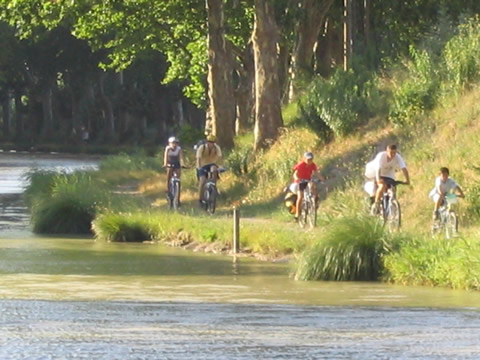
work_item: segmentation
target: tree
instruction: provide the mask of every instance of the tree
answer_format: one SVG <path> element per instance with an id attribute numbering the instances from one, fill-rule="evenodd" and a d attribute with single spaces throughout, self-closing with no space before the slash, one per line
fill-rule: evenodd
<path id="1" fill-rule="evenodd" d="M 206 0 L 207 7 L 208 23 L 208 92 L 210 104 L 209 112 L 211 117 L 213 128 L 213 132 L 218 138 L 218 143 L 223 147 L 229 148 L 233 147 L 234 128 L 235 118 L 235 107 L 233 87 L 233 74 L 232 61 L 225 37 L 223 0 Z"/>
<path id="2" fill-rule="evenodd" d="M 280 100 L 280 88 L 277 62 L 278 62 L 276 49 L 278 38 L 278 31 L 275 19 L 274 7 L 273 0 L 255 0 L 255 19 L 253 35 L 253 43 L 255 63 L 255 83 L 256 87 L 255 96 L 256 100 L 255 105 L 255 149 L 266 148 L 277 138 L 279 129 L 283 124 Z"/>

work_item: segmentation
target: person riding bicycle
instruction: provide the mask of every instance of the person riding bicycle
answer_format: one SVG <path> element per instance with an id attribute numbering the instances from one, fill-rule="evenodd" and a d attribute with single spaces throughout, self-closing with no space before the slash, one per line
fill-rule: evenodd
<path id="1" fill-rule="evenodd" d="M 308 183 L 312 178 L 315 174 L 320 180 L 324 181 L 325 179 L 320 173 L 316 165 L 313 161 L 313 157 L 314 157 L 312 152 L 305 152 L 302 160 L 295 165 L 293 169 L 294 170 L 293 177 L 293 183 L 289 186 L 289 190 L 293 193 L 297 195 L 295 210 L 295 220 L 299 220 L 298 219 L 300 215 L 301 204 L 303 200 L 304 191 Z"/>
<path id="2" fill-rule="evenodd" d="M 169 184 L 172 177 L 175 172 L 178 178 L 182 177 L 181 176 L 181 169 L 184 163 L 183 152 L 179 144 L 179 140 L 173 136 L 168 139 L 168 144 L 165 149 L 163 165 L 167 170 L 166 193 L 169 194 Z"/>
<path id="3" fill-rule="evenodd" d="M 223 158 L 221 148 L 215 143 L 216 139 L 215 135 L 209 133 L 206 137 L 206 142 L 198 147 L 196 153 L 196 161 L 197 177 L 199 181 L 199 185 L 198 189 L 199 199 L 200 204 L 202 204 L 203 198 L 203 189 L 207 179 L 208 175 L 211 174 L 213 181 L 217 181 L 218 177 L 218 164 L 223 164 Z"/>
<path id="4" fill-rule="evenodd" d="M 393 143 L 387 146 L 386 151 L 383 151 L 377 154 L 375 158 L 367 164 L 365 175 L 370 181 L 374 181 L 376 188 L 374 195 L 374 203 L 372 209 L 375 213 L 379 213 L 381 199 L 388 186 L 395 185 L 395 170 L 400 168 L 405 178 L 405 182 L 408 186 L 410 182 L 409 174 L 405 162 L 399 153 L 397 153 L 397 147 Z"/>
<path id="5" fill-rule="evenodd" d="M 453 179 L 449 177 L 449 169 L 445 167 L 441 167 L 439 176 L 435 180 L 435 187 L 430 191 L 429 196 L 434 202 L 434 208 L 432 217 L 434 221 L 439 220 L 439 209 L 442 205 L 444 201 L 447 194 L 450 193 L 457 192 L 459 197 L 464 197 L 464 193 L 458 184 Z"/>

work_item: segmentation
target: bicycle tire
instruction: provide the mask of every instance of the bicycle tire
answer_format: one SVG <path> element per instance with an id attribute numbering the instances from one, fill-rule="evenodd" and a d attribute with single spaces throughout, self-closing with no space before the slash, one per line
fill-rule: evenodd
<path id="1" fill-rule="evenodd" d="M 312 228 L 316 227 L 317 221 L 317 214 L 316 203 L 315 199 L 309 199 L 307 208 L 308 208 L 307 219 L 309 226 Z"/>
<path id="2" fill-rule="evenodd" d="M 207 204 L 207 212 L 213 215 L 215 213 L 216 207 L 216 188 L 213 184 L 209 186 L 207 191 L 208 191 L 209 194 Z"/>
<path id="3" fill-rule="evenodd" d="M 173 187 L 172 206 L 173 210 L 178 211 L 179 205 L 180 186 L 180 182 L 178 181 L 174 181 L 173 183 Z"/>
<path id="4" fill-rule="evenodd" d="M 400 205 L 397 200 L 393 199 L 394 200 L 390 200 L 390 205 L 389 203 L 388 209 L 385 215 L 385 222 L 388 227 L 390 231 L 396 231 L 400 229 L 401 225 L 401 210 Z"/>
<path id="5" fill-rule="evenodd" d="M 446 220 L 445 227 L 445 234 L 447 239 L 450 239 L 456 236 L 458 231 L 458 219 L 454 211 L 450 211 Z"/>
<path id="6" fill-rule="evenodd" d="M 303 198 L 300 210 L 300 212 L 298 220 L 299 226 L 304 229 L 307 223 L 308 210 L 308 206 L 307 202 L 305 198 Z"/>

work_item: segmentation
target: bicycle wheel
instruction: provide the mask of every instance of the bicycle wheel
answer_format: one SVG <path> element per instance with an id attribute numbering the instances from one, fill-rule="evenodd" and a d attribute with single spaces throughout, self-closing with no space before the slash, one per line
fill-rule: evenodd
<path id="1" fill-rule="evenodd" d="M 176 211 L 178 210 L 179 204 L 180 187 L 180 183 L 179 181 L 175 181 L 173 184 L 173 190 L 172 194 L 171 207 Z"/>
<path id="2" fill-rule="evenodd" d="M 305 227 L 307 223 L 308 211 L 308 206 L 307 202 L 305 198 L 304 197 L 302 202 L 299 216 L 298 221 L 300 227 L 303 228 Z"/>
<path id="3" fill-rule="evenodd" d="M 396 231 L 400 229 L 401 223 L 401 213 L 400 206 L 397 200 L 393 199 L 394 200 L 391 200 L 385 216 L 385 221 L 390 231 Z"/>
<path id="4" fill-rule="evenodd" d="M 209 185 L 207 190 L 208 194 L 208 199 L 206 202 L 206 209 L 208 213 L 213 214 L 215 213 L 216 207 L 216 188 L 214 184 L 210 184 L 212 185 Z"/>
<path id="5" fill-rule="evenodd" d="M 440 232 L 442 227 L 441 220 L 435 220 L 432 222 L 431 229 L 431 235 L 434 236 L 438 235 Z"/>
<path id="6" fill-rule="evenodd" d="M 450 239 L 457 235 L 458 229 L 458 220 L 456 216 L 455 212 L 451 211 L 448 215 L 445 226 L 446 238 Z"/>
<path id="7" fill-rule="evenodd" d="M 313 228 L 316 226 L 317 219 L 316 202 L 314 198 L 312 198 L 307 201 L 307 210 L 308 208 L 307 216 L 307 220 L 310 227 Z"/>
<path id="8" fill-rule="evenodd" d="M 172 209 L 173 205 L 174 189 L 173 183 L 174 182 L 170 181 L 168 189 L 167 198 L 168 204 L 170 209 Z"/>

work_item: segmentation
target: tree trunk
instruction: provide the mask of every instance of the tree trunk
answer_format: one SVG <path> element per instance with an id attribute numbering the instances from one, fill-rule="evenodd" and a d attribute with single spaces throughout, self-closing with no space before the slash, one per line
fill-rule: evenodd
<path id="1" fill-rule="evenodd" d="M 3 139 L 8 140 L 10 136 L 10 128 L 11 116 L 10 107 L 11 101 L 10 95 L 7 95 L 3 102 L 2 106 L 3 120 Z"/>
<path id="2" fill-rule="evenodd" d="M 233 147 L 233 143 L 235 119 L 235 112 L 232 59 L 230 54 L 227 50 L 227 45 L 225 37 L 223 0 L 206 0 L 206 4 L 208 17 L 208 93 L 210 104 L 210 113 L 212 121 L 212 131 L 217 137 L 217 141 L 220 146 L 227 148 Z"/>
<path id="3" fill-rule="evenodd" d="M 277 58 L 277 47 L 278 31 L 275 19 L 273 0 L 255 0 L 255 21 L 253 35 L 253 41 L 255 64 L 255 81 L 256 85 L 255 92 L 256 96 L 255 117 L 255 149 L 266 148 L 277 138 L 279 128 L 284 125 L 281 112 L 279 80 Z"/>
<path id="4" fill-rule="evenodd" d="M 44 137 L 48 139 L 52 136 L 53 128 L 53 91 L 51 83 L 49 81 L 42 90 L 41 98 L 42 104 L 42 109 L 43 119 L 42 130 L 41 132 Z"/>
<path id="5" fill-rule="evenodd" d="M 114 115 L 113 106 L 110 99 L 106 95 L 104 89 L 104 82 L 107 74 L 104 72 L 100 72 L 98 84 L 99 84 L 99 96 L 102 106 L 104 114 L 104 127 L 105 137 L 108 139 L 112 139 L 114 135 L 115 131 L 115 122 Z"/>
<path id="6" fill-rule="evenodd" d="M 19 92 L 15 92 L 15 115 L 14 113 L 15 121 L 15 140 L 19 140 L 24 138 L 24 128 L 23 117 L 22 108 L 21 95 Z"/>
<path id="7" fill-rule="evenodd" d="M 247 130 L 251 122 L 254 103 L 254 87 L 255 67 L 251 41 L 247 46 L 241 57 L 242 63 L 237 70 L 239 79 L 237 88 L 235 89 L 236 111 L 235 133 L 238 134 Z"/>
<path id="8" fill-rule="evenodd" d="M 302 15 L 297 23 L 296 29 L 297 37 L 292 57 L 292 70 L 290 92 L 290 99 L 294 99 L 297 96 L 303 82 L 305 82 L 313 72 L 313 60 L 314 48 L 320 33 L 324 24 L 325 17 L 334 0 L 299 0 L 299 7 Z"/>
<path id="9" fill-rule="evenodd" d="M 344 0 L 344 10 L 343 23 L 344 27 L 343 31 L 343 35 L 344 51 L 343 56 L 344 60 L 343 63 L 345 71 L 349 69 L 351 64 L 350 65 L 353 51 L 353 33 L 352 35 L 353 27 L 353 11 L 352 0 Z"/>

